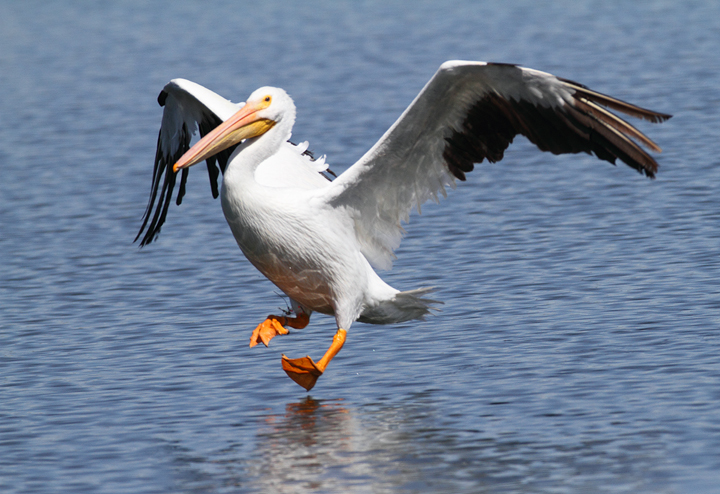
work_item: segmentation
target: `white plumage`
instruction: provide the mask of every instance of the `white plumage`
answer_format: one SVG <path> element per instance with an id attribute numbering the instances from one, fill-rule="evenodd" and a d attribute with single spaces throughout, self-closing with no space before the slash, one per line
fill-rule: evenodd
<path id="1" fill-rule="evenodd" d="M 189 165 L 207 160 L 213 192 L 217 196 L 218 166 L 224 174 L 221 192 L 222 209 L 238 244 L 248 260 L 289 297 L 296 317 L 271 316 L 253 332 L 250 346 L 287 332 L 283 326 L 304 327 L 313 311 L 334 315 L 339 329 L 332 347 L 317 365 L 312 359 L 283 359 L 283 367 L 297 383 L 309 389 L 344 342 L 345 332 L 355 320 L 385 324 L 421 318 L 429 312 L 433 302 L 425 297 L 428 289 L 401 292 L 382 281 L 373 268 L 389 269 L 404 232 L 400 222 L 407 221 L 411 209 L 443 194 L 482 160 L 499 161 L 516 134 L 524 135 L 541 149 L 555 154 L 584 151 L 614 163 L 617 158 L 652 178 L 658 165 L 632 138 L 659 152 L 653 141 L 599 105 L 659 123 L 671 116 L 639 108 L 546 73 L 510 65 L 452 61 L 445 63 L 385 135 L 356 163 L 332 182 L 323 173 L 328 169 L 323 158 L 314 161 L 307 153 L 307 142 L 297 146 L 289 142 L 295 118 L 295 104 L 283 89 L 265 87 L 254 91 L 243 106 L 235 104 L 196 84 L 179 78 L 168 83 L 158 99 L 165 108 L 159 137 L 151 197 L 138 238 L 145 232 L 141 246 L 154 240 L 164 222 L 178 170 L 182 170 L 178 204 L 182 198 Z M 204 137 L 188 151 L 190 137 L 198 128 Z"/>

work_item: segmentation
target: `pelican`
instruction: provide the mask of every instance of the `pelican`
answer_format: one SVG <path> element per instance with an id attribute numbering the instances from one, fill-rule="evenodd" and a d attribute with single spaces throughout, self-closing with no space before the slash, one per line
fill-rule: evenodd
<path id="1" fill-rule="evenodd" d="M 287 314 L 270 315 L 251 332 L 250 348 L 262 342 L 267 347 L 272 338 L 307 326 L 313 311 L 334 316 L 338 328 L 326 353 L 317 363 L 310 356 L 294 359 L 282 355 L 281 365 L 290 378 L 309 391 L 345 343 L 347 332 L 355 321 L 378 324 L 390 324 L 425 318 L 438 303 L 429 298 L 429 287 L 400 292 L 383 281 L 374 269 L 390 269 L 411 211 L 430 199 L 437 201 L 481 161 L 498 162 L 516 135 L 524 135 L 541 150 L 556 154 L 586 152 L 614 164 L 617 159 L 652 179 L 659 165 L 640 145 L 656 152 L 662 151 L 651 139 L 607 109 L 657 123 L 672 116 L 644 109 L 544 72 L 507 64 L 464 61 L 445 61 L 406 110 L 372 148 L 343 173 L 331 181 L 324 158 L 313 159 L 306 145 L 289 142 L 297 111 L 292 99 L 282 88 L 263 87 L 253 92 L 245 103 L 234 104 L 202 86 L 183 79 L 171 80 L 157 98 L 164 110 L 158 140 L 150 198 L 137 239 L 143 247 L 156 239 L 166 217 L 179 173 L 181 181 L 175 202 L 181 203 L 190 166 L 206 161 L 213 197 L 220 195 L 223 212 L 238 245 L 248 260 L 290 299 Z M 190 148 L 190 139 L 198 130 L 202 138 Z M 217 183 L 221 172 L 223 177 L 220 191 Z"/>

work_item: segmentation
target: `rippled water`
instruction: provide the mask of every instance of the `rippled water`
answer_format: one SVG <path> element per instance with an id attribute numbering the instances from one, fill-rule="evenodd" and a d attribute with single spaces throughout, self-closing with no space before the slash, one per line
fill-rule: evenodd
<path id="1" fill-rule="evenodd" d="M 720 8 L 711 2 L 476 2 L 400 3 L 230 2 L 196 5 L 191 2 L 24 2 L 0 4 L 0 150 L 0 491 L 12 493 L 321 492 L 568 492 L 720 492 L 720 164 L 717 159 L 720 95 Z M 340 172 L 359 157 L 395 119 L 444 60 L 455 58 L 513 62 L 546 70 L 675 117 L 664 125 L 640 124 L 665 149 L 657 181 L 585 156 L 554 157 L 517 142 L 501 164 L 482 165 L 440 207 L 429 205 L 411 223 L 394 269 L 383 277 L 401 289 L 435 285 L 444 310 L 425 322 L 385 326 L 353 325 L 347 345 L 309 395 L 283 375 L 279 355 L 316 355 L 325 350 L 335 329 L 331 318 L 316 315 L 307 330 L 274 340 L 269 349 L 246 347 L 250 330 L 285 301 L 241 256 L 201 171 L 193 172 L 183 206 L 173 207 L 159 241 L 140 251 L 132 242 L 146 203 L 161 111 L 154 98 L 168 79 L 185 76 L 239 102 L 258 86 L 270 84 L 286 88 L 299 105 L 295 139 L 306 140 Z"/>

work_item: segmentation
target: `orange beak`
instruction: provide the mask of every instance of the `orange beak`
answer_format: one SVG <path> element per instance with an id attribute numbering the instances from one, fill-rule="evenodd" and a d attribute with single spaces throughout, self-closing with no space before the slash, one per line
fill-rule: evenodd
<path id="1" fill-rule="evenodd" d="M 206 159 L 246 139 L 262 135 L 275 125 L 275 121 L 257 117 L 257 112 L 269 106 L 269 102 L 261 101 L 262 102 L 247 103 L 236 113 L 227 120 L 207 134 L 183 155 L 173 167 L 174 172 L 193 165 Z"/>

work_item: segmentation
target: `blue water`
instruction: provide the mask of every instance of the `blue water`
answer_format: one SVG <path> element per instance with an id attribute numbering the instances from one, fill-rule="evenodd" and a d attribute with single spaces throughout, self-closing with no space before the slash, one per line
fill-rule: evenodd
<path id="1" fill-rule="evenodd" d="M 713 2 L 573 2 L 253 2 L 1 2 L 0 9 L 0 478 L 3 493 L 375 493 L 396 492 L 511 493 L 720 493 L 720 161 L 717 156 L 720 98 L 720 4 Z M 445 59 L 507 61 L 545 70 L 675 117 L 661 126 L 639 123 L 663 148 L 657 181 L 584 155 L 552 157 L 518 140 L 500 164 L 483 164 L 440 206 L 429 205 L 413 217 L 394 269 L 383 276 L 398 289 L 435 286 L 443 311 L 425 321 L 389 326 L 353 325 L 345 347 L 309 395 L 288 379 L 280 368 L 280 355 L 318 355 L 327 348 L 334 330 L 333 319 L 317 315 L 307 329 L 250 350 L 246 344 L 254 325 L 286 304 L 275 288 L 241 257 L 202 169 L 192 171 L 184 205 L 172 208 L 159 241 L 140 251 L 132 242 L 146 204 L 161 110 L 154 99 L 165 83 L 176 76 L 194 80 L 238 102 L 265 83 L 286 88 L 296 101 L 299 115 L 294 134 L 341 172 L 377 140 Z"/>

